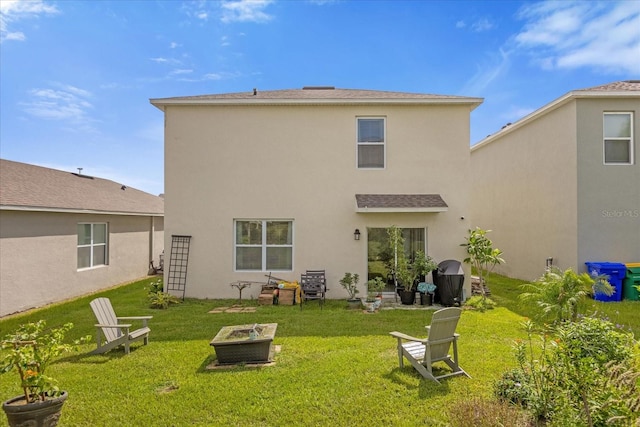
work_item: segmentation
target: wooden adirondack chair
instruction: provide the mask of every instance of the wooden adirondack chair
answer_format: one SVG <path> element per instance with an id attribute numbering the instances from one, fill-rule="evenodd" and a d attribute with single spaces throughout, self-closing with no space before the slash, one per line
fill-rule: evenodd
<path id="1" fill-rule="evenodd" d="M 400 368 L 403 368 L 403 355 L 418 372 L 425 378 L 440 383 L 439 379 L 457 375 L 464 375 L 471 377 L 459 366 L 458 359 L 457 342 L 459 335 L 455 332 L 461 313 L 461 308 L 450 307 L 439 310 L 433 314 L 431 325 L 427 326 L 428 338 L 417 338 L 396 331 L 389 333 L 398 339 L 397 345 Z M 451 368 L 452 372 L 437 376 L 433 374 L 432 364 L 439 361 L 443 361 Z M 448 354 L 451 347 L 453 348 L 453 358 Z"/>
<path id="2" fill-rule="evenodd" d="M 148 345 L 148 337 L 150 330 L 146 322 L 154 316 L 116 317 L 109 298 L 97 298 L 90 302 L 90 305 L 98 322 L 96 325 L 96 331 L 97 349 L 91 353 L 98 354 L 104 353 L 120 345 L 124 345 L 126 354 L 130 352 L 130 343 L 140 340 L 144 340 L 144 345 Z M 131 324 L 120 323 L 121 320 L 138 320 L 142 321 L 142 328 L 130 332 Z"/>

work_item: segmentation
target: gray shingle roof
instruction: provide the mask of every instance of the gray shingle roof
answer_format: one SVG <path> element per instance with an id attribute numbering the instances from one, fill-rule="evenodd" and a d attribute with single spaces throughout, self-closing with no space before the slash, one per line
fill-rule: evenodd
<path id="1" fill-rule="evenodd" d="M 392 210 L 423 211 L 441 211 L 445 210 L 449 207 L 439 194 L 356 194 L 356 203 L 358 211 Z"/>
<path id="2" fill-rule="evenodd" d="M 398 92 L 352 89 L 344 89 L 329 87 L 306 87 L 302 89 L 268 90 L 264 91 L 259 90 L 244 92 L 177 97 L 150 99 L 151 103 L 159 108 L 164 105 L 197 104 L 218 104 L 222 103 L 247 104 L 266 104 L 283 103 L 292 104 L 301 103 L 308 104 L 319 103 L 323 104 L 336 103 L 419 103 L 464 103 L 478 106 L 484 99 L 459 96 Z"/>
<path id="3" fill-rule="evenodd" d="M 159 197 L 109 180 L 12 161 L 0 159 L 0 207 L 4 209 L 18 209 L 64 211 L 86 211 L 90 212 L 164 216 L 164 199 Z"/>

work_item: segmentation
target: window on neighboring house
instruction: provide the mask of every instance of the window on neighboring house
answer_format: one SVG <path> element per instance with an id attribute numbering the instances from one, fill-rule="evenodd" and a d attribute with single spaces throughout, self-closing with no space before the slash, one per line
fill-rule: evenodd
<path id="1" fill-rule="evenodd" d="M 235 220 L 235 270 L 240 271 L 293 271 L 293 221 L 285 220 Z"/>
<path id="2" fill-rule="evenodd" d="M 385 168 L 385 118 L 357 118 L 357 167 L 365 169 L 368 168 Z"/>
<path id="3" fill-rule="evenodd" d="M 630 112 L 617 112 L 615 113 L 604 113 L 603 137 L 604 141 L 604 164 L 633 164 L 633 114 Z"/>
<path id="4" fill-rule="evenodd" d="M 77 226 L 77 268 L 82 269 L 94 267 L 108 264 L 108 228 L 106 223 L 79 223 Z"/>

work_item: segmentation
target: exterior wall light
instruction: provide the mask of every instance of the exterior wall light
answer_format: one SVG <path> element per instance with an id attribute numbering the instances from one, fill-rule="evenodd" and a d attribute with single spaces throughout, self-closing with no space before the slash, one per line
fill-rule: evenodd
<path id="1" fill-rule="evenodd" d="M 354 240 L 358 241 L 359 240 L 360 240 L 361 233 L 359 229 L 355 229 L 354 234 Z"/>

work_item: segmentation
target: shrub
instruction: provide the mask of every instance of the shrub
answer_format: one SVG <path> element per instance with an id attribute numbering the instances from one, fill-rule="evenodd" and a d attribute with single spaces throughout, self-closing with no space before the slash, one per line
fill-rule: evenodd
<path id="1" fill-rule="evenodd" d="M 531 389 L 530 384 L 531 380 L 526 372 L 518 368 L 514 368 L 504 373 L 499 380 L 494 383 L 494 394 L 499 400 L 510 403 L 520 405 L 526 407 L 531 397 Z"/>
<path id="2" fill-rule="evenodd" d="M 497 305 L 491 298 L 475 295 L 474 295 L 465 302 L 465 306 L 472 308 L 477 309 L 483 312 L 489 309 L 493 309 Z"/>
<path id="3" fill-rule="evenodd" d="M 151 308 L 163 309 L 167 309 L 171 304 L 177 304 L 181 301 L 176 297 L 168 293 L 163 291 L 163 284 L 162 279 L 159 279 L 150 283 L 150 286 L 148 296 Z"/>
<path id="4" fill-rule="evenodd" d="M 529 340 L 516 342 L 515 350 L 519 368 L 505 373 L 495 385 L 494 394 L 503 400 L 520 404 L 528 409 L 534 417 L 546 419 L 549 426 L 564 426 L 585 425 L 589 426 L 628 425 L 628 420 L 637 420 L 640 416 L 640 401 L 637 397 L 637 380 L 640 376 L 634 363 L 633 349 L 635 342 L 632 335 L 618 329 L 608 320 L 591 317 L 578 317 L 576 322 L 563 321 L 537 335 L 533 322 L 525 322 Z M 534 339 L 539 335 L 540 347 L 534 346 Z"/>

